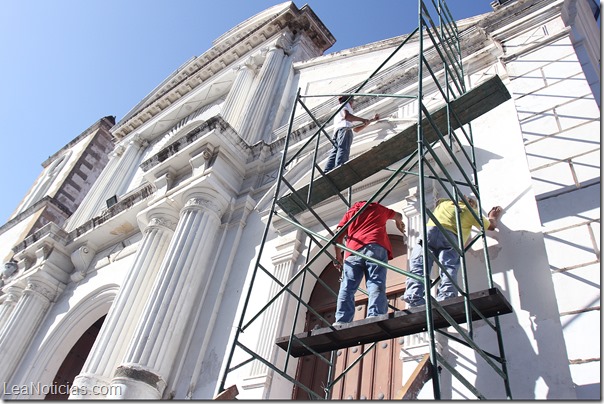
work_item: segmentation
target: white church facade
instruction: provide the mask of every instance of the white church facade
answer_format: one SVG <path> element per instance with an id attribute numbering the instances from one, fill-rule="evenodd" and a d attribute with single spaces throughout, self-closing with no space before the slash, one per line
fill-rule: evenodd
<path id="1" fill-rule="evenodd" d="M 0 232 L 3 267 L 0 300 L 0 376 L 2 399 L 213 399 L 224 387 L 237 386 L 237 399 L 309 399 L 290 379 L 321 385 L 320 374 L 305 367 L 304 358 L 288 358 L 274 340 L 304 330 L 305 323 L 293 320 L 297 307 L 285 298 L 244 334 L 251 346 L 276 363 L 290 362 L 284 375 L 254 360 L 232 370 L 231 351 L 245 306 L 264 306 L 275 283 L 250 274 L 262 250 L 262 267 L 284 283 L 310 258 L 310 238 L 285 220 L 274 222 L 263 239 L 288 131 L 293 131 L 293 150 L 308 139 L 316 125 L 302 108 L 290 120 L 298 92 L 305 95 L 348 93 L 355 88 L 406 39 L 406 35 L 328 54 L 336 39 L 311 8 L 286 1 L 253 16 L 215 40 L 211 49 L 179 67 L 123 118 L 103 117 L 47 160 L 38 179 Z M 513 399 L 600 399 L 600 226 L 601 164 L 600 34 L 595 15 L 600 7 L 589 0 L 518 0 L 494 4 L 494 12 L 458 21 L 466 86 L 473 89 L 496 75 L 512 97 L 471 122 L 483 208 L 500 205 L 505 209 L 497 230 L 487 233 L 488 245 L 471 249 L 468 266 L 480 262 L 487 247 L 495 283 L 513 310 L 500 317 L 510 387 Z M 376 353 L 372 366 L 387 383 L 370 379 L 368 369 L 343 382 L 334 398 L 394 399 L 428 348 L 423 332 L 383 343 L 383 358 Z M 366 118 L 378 113 L 382 119 L 354 135 L 351 160 L 397 134 L 418 115 L 417 106 L 404 97 L 358 98 L 355 114 Z M 382 203 L 403 215 L 408 231 L 406 240 L 394 227 L 387 230 L 400 243 L 394 258 L 404 268 L 419 235 L 417 179 L 410 178 L 395 188 Z M 471 348 L 439 340 L 439 352 L 488 399 L 507 398 L 498 376 L 482 370 Z M 417 87 L 415 72 L 419 43 L 414 39 L 386 63 L 390 73 L 379 76 L 379 85 L 402 95 Z M 442 399 L 474 398 L 471 391 L 443 369 L 440 376 Z M 345 211 L 335 196 L 317 207 L 321 220 L 334 230 Z M 335 110 L 337 97 L 308 98 L 305 104 L 323 120 Z M 353 187 L 355 200 L 366 199 L 385 178 L 378 175 Z M 402 310 L 403 281 L 392 277 L 389 292 Z M 314 270 L 328 283 L 331 260 L 326 257 L 313 263 Z M 316 146 L 323 166 L 331 145 L 325 139 Z M 434 201 L 444 195 L 433 182 L 426 182 Z M 300 184 L 309 181 L 309 172 L 292 170 Z M 420 398 L 434 398 L 429 383 L 418 393 Z M 302 214 L 301 221 L 313 228 L 317 220 Z M 478 321 L 474 331 L 479 340 L 486 327 Z M 320 305 L 318 293 L 308 292 L 307 299 Z M 246 294 L 252 285 L 265 293 Z M 438 101 L 434 90 L 423 98 Z M 456 170 L 452 161 L 446 161 L 447 169 Z"/>

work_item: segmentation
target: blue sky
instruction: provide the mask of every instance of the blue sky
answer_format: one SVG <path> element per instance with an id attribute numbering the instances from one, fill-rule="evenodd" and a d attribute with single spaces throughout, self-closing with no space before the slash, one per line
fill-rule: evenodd
<path id="1" fill-rule="evenodd" d="M 261 0 L 5 0 L 0 15 L 0 142 L 3 153 L 0 163 L 0 225 L 4 224 L 42 171 L 41 163 L 56 152 L 103 116 L 114 115 L 118 121 L 159 83 L 191 57 L 200 55 L 210 48 L 212 41 L 231 28 L 263 10 L 281 2 Z M 416 0 L 294 0 L 298 7 L 308 4 L 336 38 L 337 42 L 328 53 L 408 33 L 417 25 Z M 489 0 L 449 0 L 447 4 L 456 20 L 492 11 Z"/>

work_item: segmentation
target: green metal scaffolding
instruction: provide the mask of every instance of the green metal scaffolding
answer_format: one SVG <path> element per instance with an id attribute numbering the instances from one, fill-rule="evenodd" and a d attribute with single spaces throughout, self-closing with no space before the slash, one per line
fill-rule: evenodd
<path id="1" fill-rule="evenodd" d="M 417 180 L 421 222 L 420 238 L 426 240 L 428 219 L 443 229 L 428 207 L 426 179 L 436 182 L 457 207 L 457 222 L 460 229 L 460 202 L 469 205 L 465 195 L 474 194 L 479 205 L 472 215 L 481 223 L 482 209 L 473 136 L 470 121 L 505 101 L 507 92 L 498 79 L 474 92 L 466 88 L 462 61 L 463 57 L 458 28 L 444 0 L 417 1 L 418 25 L 363 82 L 343 93 L 301 95 L 299 89 L 292 109 L 271 205 L 254 268 L 249 280 L 241 314 L 221 377 L 219 391 L 224 391 L 230 374 L 257 361 L 308 394 L 309 399 L 330 399 L 333 387 L 376 346 L 377 340 L 370 344 L 359 358 L 339 374 L 335 374 L 336 351 L 331 351 L 330 360 L 298 336 L 301 322 L 299 318 L 309 312 L 318 317 L 326 327 L 336 331 L 330 322 L 313 309 L 303 297 L 309 293 L 304 290 L 308 276 L 337 297 L 337 291 L 329 289 L 311 267 L 321 257 L 327 256 L 330 261 L 336 260 L 331 252 L 336 239 L 365 208 L 361 209 L 342 229 L 334 233 L 314 208 L 318 203 L 334 197 L 347 207 L 352 205 L 353 185 L 378 172 L 389 174 L 367 202 L 381 202 L 403 181 Z M 436 333 L 472 349 L 501 377 L 507 399 L 512 399 L 499 315 L 484 315 L 473 301 L 468 279 L 466 254 L 474 244 L 482 242 L 485 262 L 484 275 L 489 288 L 495 288 L 488 252 L 485 228 L 481 229 L 465 246 L 459 231 L 458 240 L 449 240 L 461 256 L 461 282 L 452 281 L 463 299 L 466 319 L 457 322 L 435 298 L 426 298 L 425 325 L 428 336 L 433 393 L 435 399 L 441 399 L 440 373 L 444 368 L 478 398 L 487 398 L 436 351 Z M 382 147 L 393 155 L 378 159 L 379 147 L 366 152 L 367 161 L 354 159 L 326 174 L 317 164 L 325 157 L 324 150 L 334 142 L 326 130 L 345 103 L 333 110 L 335 96 L 356 96 L 361 109 L 386 97 L 405 99 L 418 105 L 417 121 Z M 304 233 L 307 240 L 305 262 L 286 282 L 280 280 L 263 264 L 266 253 L 265 248 L 275 220 L 284 222 Z M 255 345 L 245 343 L 244 332 L 257 324 L 270 308 L 282 303 L 285 297 L 295 302 L 294 318 L 289 320 L 291 330 L 282 347 L 287 354 L 283 363 L 273 363 L 273 359 L 259 354 Z M 295 366 L 291 361 L 294 343 L 329 367 L 328 376 L 321 394 L 296 379 Z M 477 318 L 488 325 L 497 337 L 498 353 L 492 353 L 482 349 L 474 339 L 474 322 Z M 260 273 L 278 285 L 279 292 L 269 297 L 262 307 L 252 300 Z M 420 277 L 400 268 L 363 256 L 396 272 L 423 282 L 427 296 L 438 279 L 432 280 L 424 259 L 424 276 Z M 387 78 L 400 77 L 413 72 L 417 87 L 413 94 L 401 94 L 402 88 L 396 88 Z M 300 189 L 295 189 L 292 167 L 308 163 L 308 185 Z M 395 60 L 397 53 L 413 41 L 419 50 L 416 58 Z M 438 110 L 430 109 L 423 99 L 428 92 L 437 93 L 442 105 Z M 301 123 L 309 120 L 314 134 L 303 140 L 295 133 Z M 299 219 L 302 212 L 308 212 L 324 233 L 309 228 Z M 329 100 L 311 109 L 304 102 L 309 97 L 324 97 Z M 447 320 L 447 327 L 435 327 L 435 314 Z M 441 157 L 444 153 L 456 174 L 452 175 Z M 490 104 L 491 94 L 497 91 L 504 95 Z M 432 253 L 423 242 L 424 258 Z M 342 249 L 357 255 L 361 254 L 340 245 Z M 450 326 L 456 331 L 457 335 L 446 332 Z M 465 108 L 471 101 L 476 108 Z M 372 92 L 361 92 L 369 87 Z"/>

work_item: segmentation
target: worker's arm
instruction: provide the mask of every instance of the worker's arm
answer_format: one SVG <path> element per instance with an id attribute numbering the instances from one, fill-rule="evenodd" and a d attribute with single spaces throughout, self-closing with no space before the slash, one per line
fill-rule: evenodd
<path id="1" fill-rule="evenodd" d="M 379 120 L 379 115 L 375 113 L 374 118 L 373 118 L 367 121 L 367 123 L 363 123 L 360 125 L 353 127 L 353 131 L 356 132 L 358 132 L 362 130 L 369 125 L 369 123 Z"/>
<path id="2" fill-rule="evenodd" d="M 405 234 L 405 223 L 404 225 L 402 214 L 398 212 L 395 212 L 394 216 L 391 219 L 395 221 L 397 227 L 401 233 Z"/>
<path id="3" fill-rule="evenodd" d="M 357 121 L 363 122 L 364 126 L 365 125 L 369 124 L 370 121 L 368 119 L 356 116 L 351 113 L 346 109 L 344 109 L 345 116 L 345 120 L 350 122 Z"/>
<path id="4" fill-rule="evenodd" d="M 488 228 L 488 230 L 492 230 L 496 229 L 500 217 L 503 211 L 502 207 L 500 206 L 495 206 L 489 211 L 488 215 L 488 219 L 490 224 Z"/>

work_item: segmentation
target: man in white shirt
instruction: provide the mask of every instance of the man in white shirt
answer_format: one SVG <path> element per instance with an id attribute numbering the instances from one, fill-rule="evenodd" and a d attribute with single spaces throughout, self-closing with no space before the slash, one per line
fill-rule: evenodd
<path id="1" fill-rule="evenodd" d="M 323 171 L 326 173 L 343 164 L 348 160 L 353 137 L 352 122 L 359 121 L 363 123 L 359 128 L 355 128 L 356 132 L 369 124 L 371 120 L 359 117 L 353 114 L 353 99 L 352 97 L 346 102 L 349 96 L 340 96 L 338 100 L 341 104 L 346 103 L 334 118 L 334 131 L 333 140 L 335 144 L 333 146 L 326 164 Z M 373 120 L 379 119 L 377 113 Z"/>

